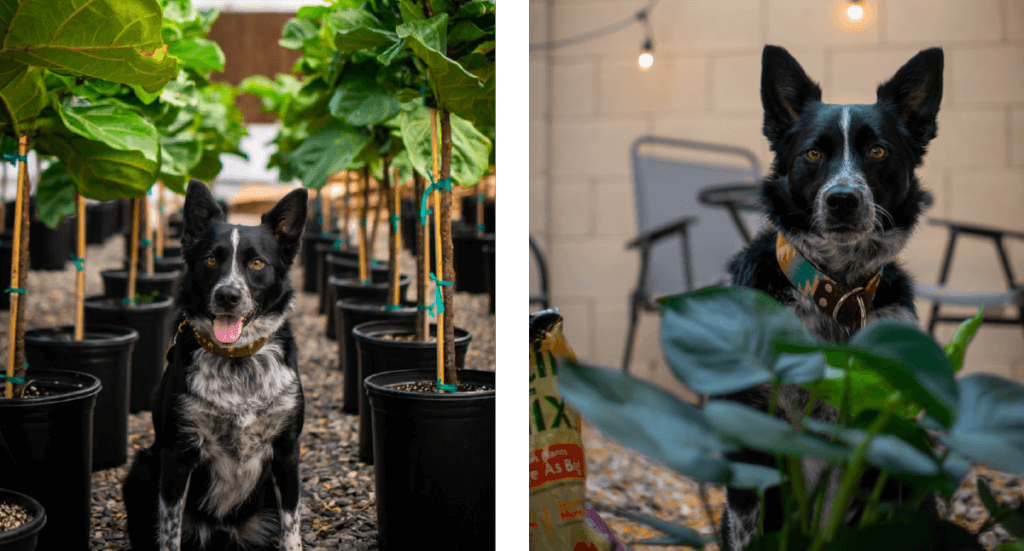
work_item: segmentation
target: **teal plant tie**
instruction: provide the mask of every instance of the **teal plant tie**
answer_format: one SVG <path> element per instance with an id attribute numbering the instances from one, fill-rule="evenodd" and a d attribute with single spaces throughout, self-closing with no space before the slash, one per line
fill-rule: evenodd
<path id="1" fill-rule="evenodd" d="M 478 193 L 476 199 L 478 203 L 481 203 L 485 201 L 484 196 L 482 193 Z"/>
<path id="2" fill-rule="evenodd" d="M 0 374 L 0 380 L 5 380 L 9 381 L 14 384 L 22 385 L 26 384 L 24 378 L 20 377 L 9 377 L 4 374 Z"/>
<path id="3" fill-rule="evenodd" d="M 27 162 L 27 155 L 7 154 L 2 154 L 0 156 L 0 160 L 9 162 L 12 166 L 16 166 L 18 161 Z"/>
<path id="4" fill-rule="evenodd" d="M 477 231 L 481 233 L 485 233 L 486 225 L 482 222 L 477 224 Z"/>
<path id="5" fill-rule="evenodd" d="M 435 303 L 429 307 L 432 308 L 436 305 L 437 313 L 438 314 L 444 313 L 445 309 L 444 308 L 443 295 L 441 287 L 446 286 L 452 286 L 453 282 L 438 279 L 432 271 L 429 276 L 435 283 Z M 432 317 L 436 317 L 432 311 L 429 312 Z"/>
<path id="6" fill-rule="evenodd" d="M 26 294 L 26 290 L 22 288 L 8 288 L 3 292 L 8 293 L 10 293 L 23 295 Z"/>
<path id="7" fill-rule="evenodd" d="M 374 259 L 371 259 L 370 261 L 373 266 L 380 266 L 384 263 L 382 261 Z"/>
<path id="8" fill-rule="evenodd" d="M 70 259 L 75 263 L 76 269 L 79 273 L 80 272 L 84 271 L 84 263 L 85 259 L 76 257 L 74 254 L 70 254 Z"/>
<path id="9" fill-rule="evenodd" d="M 453 393 L 457 393 L 457 385 L 447 384 L 442 384 L 439 377 L 436 381 L 436 389 L 439 394 L 441 391 Z"/>
<path id="10" fill-rule="evenodd" d="M 344 243 L 342 239 L 335 239 L 332 244 L 332 248 L 336 250 L 341 249 Z"/>
<path id="11" fill-rule="evenodd" d="M 395 311 L 403 309 L 403 306 L 399 305 L 394 305 L 388 304 L 384 307 L 386 311 Z"/>
<path id="12" fill-rule="evenodd" d="M 426 216 L 432 213 L 431 209 L 427 208 L 427 203 L 430 193 L 435 190 L 442 191 L 450 191 L 452 188 L 450 176 L 436 183 L 430 171 L 426 171 L 431 182 L 424 192 L 421 202 L 420 211 L 421 224 L 426 226 Z"/>
<path id="13" fill-rule="evenodd" d="M 392 226 L 392 231 L 397 234 L 399 230 L 400 215 L 390 215 L 389 219 Z"/>
<path id="14" fill-rule="evenodd" d="M 154 254 L 154 261 L 157 262 L 161 262 L 163 259 L 163 257 Z"/>
<path id="15" fill-rule="evenodd" d="M 418 303 L 416 306 L 417 308 L 417 312 L 425 312 L 423 311 L 429 312 L 433 317 L 433 308 L 434 307 L 423 304 Z"/>
<path id="16" fill-rule="evenodd" d="M 361 279 L 360 281 L 362 285 L 370 285 L 372 282 L 372 280 L 370 279 Z"/>
<path id="17" fill-rule="evenodd" d="M 122 305 L 131 306 L 137 305 L 135 299 L 127 297 L 125 297 L 122 301 Z"/>
<path id="18" fill-rule="evenodd" d="M 360 219 L 359 222 L 359 226 L 363 228 L 367 227 L 367 223 L 366 219 Z"/>
<path id="19" fill-rule="evenodd" d="M 151 241 L 147 238 L 142 238 L 139 240 L 139 244 L 143 247 L 147 247 L 151 245 Z"/>

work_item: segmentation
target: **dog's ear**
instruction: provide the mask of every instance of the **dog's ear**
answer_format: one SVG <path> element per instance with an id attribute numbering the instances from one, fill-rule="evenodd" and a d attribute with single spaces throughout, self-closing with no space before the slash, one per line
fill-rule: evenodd
<path id="1" fill-rule="evenodd" d="M 260 222 L 272 230 L 286 257 L 291 261 L 298 250 L 299 242 L 305 226 L 307 211 L 308 191 L 304 188 L 299 188 L 289 193 L 284 197 L 269 211 L 263 215 Z"/>
<path id="2" fill-rule="evenodd" d="M 762 61 L 761 96 L 764 110 L 764 133 L 771 143 L 773 151 L 778 142 L 798 119 L 804 107 L 808 102 L 821 100 L 821 88 L 808 77 L 798 62 L 783 47 L 767 45 L 763 48 Z"/>
<path id="3" fill-rule="evenodd" d="M 912 135 L 919 140 L 927 142 L 936 136 L 937 127 L 936 120 L 942 97 L 944 58 L 942 48 L 931 48 L 920 52 L 900 68 L 892 79 L 880 85 L 877 90 L 878 102 L 889 102 L 895 107 L 896 112 Z"/>
<path id="4" fill-rule="evenodd" d="M 183 231 L 181 239 L 183 247 L 188 247 L 195 243 L 213 221 L 222 221 L 226 219 L 226 215 L 220 207 L 206 184 L 198 180 L 192 179 L 187 187 L 183 218 Z"/>

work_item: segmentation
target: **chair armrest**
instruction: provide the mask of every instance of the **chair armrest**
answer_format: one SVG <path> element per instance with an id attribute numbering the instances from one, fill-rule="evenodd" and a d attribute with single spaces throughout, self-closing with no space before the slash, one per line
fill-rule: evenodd
<path id="1" fill-rule="evenodd" d="M 963 223 L 933 218 L 928 221 L 930 225 L 936 225 L 945 226 L 960 233 L 970 234 L 997 239 L 1004 236 L 1024 240 L 1024 232 L 1020 232 L 996 228 L 980 225 Z"/>
<path id="2" fill-rule="evenodd" d="M 625 249 L 642 248 L 673 234 L 684 232 L 689 225 L 697 222 L 697 217 L 689 216 L 641 233 L 626 244 Z"/>

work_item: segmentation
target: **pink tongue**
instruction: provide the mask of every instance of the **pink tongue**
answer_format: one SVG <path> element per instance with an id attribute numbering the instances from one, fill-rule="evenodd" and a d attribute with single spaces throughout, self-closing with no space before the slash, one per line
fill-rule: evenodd
<path id="1" fill-rule="evenodd" d="M 221 342 L 227 344 L 236 342 L 241 336 L 243 321 L 241 317 L 223 316 L 217 316 L 214 320 L 214 329 L 215 337 Z"/>

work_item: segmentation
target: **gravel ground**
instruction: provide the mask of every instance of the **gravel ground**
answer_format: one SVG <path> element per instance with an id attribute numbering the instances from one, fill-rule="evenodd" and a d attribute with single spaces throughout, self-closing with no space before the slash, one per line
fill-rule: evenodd
<path id="1" fill-rule="evenodd" d="M 636 550 L 678 551 L 692 549 L 684 546 L 664 546 L 630 545 L 633 541 L 664 535 L 659 532 L 620 515 L 624 511 L 637 513 L 690 527 L 699 533 L 712 537 L 712 530 L 719 525 L 726 499 L 724 492 L 720 487 L 708 486 L 707 493 L 712 523 L 704 513 L 697 482 L 655 462 L 601 434 L 594 426 L 584 422 L 582 434 L 587 462 L 587 504 L 597 510 L 620 541 Z M 1024 475 L 1002 473 L 976 466 L 954 494 L 951 504 L 939 499 L 939 512 L 974 533 L 990 516 L 977 495 L 977 477 L 985 478 L 999 503 L 1016 508 L 1024 499 Z M 988 551 L 994 550 L 999 542 L 1012 539 L 1001 525 L 980 535 L 980 541 Z M 718 546 L 711 544 L 705 548 L 709 551 L 718 551 Z"/>
<path id="2" fill-rule="evenodd" d="M 301 471 L 303 486 L 301 501 L 302 534 L 306 549 L 314 551 L 339 550 L 365 551 L 377 549 L 377 530 L 373 467 L 358 462 L 358 416 L 341 413 L 342 374 L 338 369 L 337 344 L 324 338 L 325 316 L 317 315 L 317 296 L 297 292 L 296 308 L 290 317 L 299 347 L 299 368 L 306 400 L 305 425 L 301 440 Z M 75 267 L 70 261 L 63 272 L 29 271 L 26 328 L 71 324 L 73 318 Z M 128 471 L 128 465 L 93 473 L 93 532 L 91 546 L 93 550 L 129 550 L 125 527 L 125 516 L 121 501 L 121 482 Z M 494 371 L 495 355 L 494 315 L 488 313 L 488 296 L 456 293 L 456 326 L 469 330 L 474 335 L 466 357 L 466 368 Z M 115 235 L 103 245 L 89 246 L 87 253 L 87 296 L 102 294 L 101 270 L 120 266 L 123 258 L 123 237 Z M 136 449 L 151 445 L 153 438 L 150 412 L 130 415 L 130 447 Z M 0 340 L 5 355 L 10 314 L 4 311 L 0 313 Z M 302 267 L 297 265 L 292 271 L 293 287 L 301 289 Z M 411 255 L 403 250 L 403 266 L 413 266 Z M 384 240 L 379 238 L 379 254 L 386 255 Z"/>

